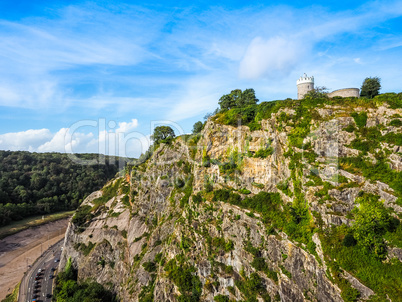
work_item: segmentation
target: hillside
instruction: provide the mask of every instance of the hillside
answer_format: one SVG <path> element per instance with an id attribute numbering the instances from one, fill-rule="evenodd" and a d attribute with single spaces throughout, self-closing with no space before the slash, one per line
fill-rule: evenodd
<path id="1" fill-rule="evenodd" d="M 61 265 L 68 263 L 68 273 L 58 280 L 58 293 L 66 294 L 62 281 L 75 278 L 81 283 L 85 280 L 94 280 L 116 294 L 123 301 L 397 301 L 402 301 L 402 160 L 402 94 L 383 94 L 371 100 L 351 98 L 289 100 L 251 105 L 242 110 L 234 108 L 210 117 L 199 135 L 178 137 L 170 143 L 158 145 L 148 160 L 127 170 L 127 177 L 115 179 L 102 189 L 91 194 L 78 209 L 67 230 Z"/>
<path id="2" fill-rule="evenodd" d="M 33 153 L 21 151 L 0 151 L 0 226 L 34 215 L 39 215 L 53 213 L 59 211 L 76 209 L 85 197 L 94 191 L 99 189 L 119 171 L 119 158 L 111 156 L 101 156 L 97 154 L 82 154 L 76 155 L 82 160 L 94 160 L 99 162 L 91 165 L 83 165 L 72 161 L 67 154 L 53 153 Z"/>

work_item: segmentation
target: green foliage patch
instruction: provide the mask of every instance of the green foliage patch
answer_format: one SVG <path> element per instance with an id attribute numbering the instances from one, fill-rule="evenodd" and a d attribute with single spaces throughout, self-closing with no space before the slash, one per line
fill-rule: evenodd
<path id="1" fill-rule="evenodd" d="M 116 157 L 93 154 L 75 154 L 78 159 L 93 161 L 94 165 L 82 165 L 71 160 L 68 154 L 50 153 L 32 153 L 20 151 L 0 151 L 0 226 L 23 219 L 30 216 L 47 214 L 76 209 L 84 198 L 91 193 L 99 189 L 118 172 L 118 165 L 124 159 Z"/>
<path id="2" fill-rule="evenodd" d="M 91 243 L 93 242 L 89 241 L 87 246 L 85 243 L 76 243 L 74 247 L 77 250 L 81 251 L 84 255 L 84 256 L 88 256 L 89 254 L 93 249 L 96 245 L 96 243 Z"/>
<path id="3" fill-rule="evenodd" d="M 344 237 L 352 231 L 346 226 L 328 228 L 320 237 L 327 260 L 326 263 L 334 267 L 334 261 L 341 268 L 347 271 L 357 278 L 367 286 L 376 292 L 381 299 L 377 301 L 385 301 L 387 294 L 392 301 L 399 301 L 402 296 L 402 276 L 400 273 L 402 270 L 402 264 L 399 260 L 383 261 L 375 254 L 360 244 L 344 246 Z M 352 293 L 347 293 L 353 297 L 353 290 Z M 337 273 L 338 269 L 333 272 Z M 348 301 L 354 301 L 353 299 Z"/>
<path id="4" fill-rule="evenodd" d="M 359 128 L 365 127 L 367 122 L 367 113 L 365 112 L 356 113 L 358 112 L 354 112 L 350 115 L 353 117 L 356 124 Z"/>
<path id="5" fill-rule="evenodd" d="M 109 290 L 105 288 L 100 284 L 94 281 L 88 280 L 84 282 L 80 283 L 77 282 L 77 271 L 72 267 L 70 258 L 66 266 L 64 271 L 58 274 L 55 282 L 56 284 L 52 301 L 63 302 L 117 302 L 118 300 L 115 294 L 114 294 Z"/>
<path id="6" fill-rule="evenodd" d="M 193 267 L 185 263 L 182 257 L 177 257 L 172 259 L 165 265 L 165 268 L 164 268 L 168 275 L 168 278 L 171 279 L 178 288 L 181 294 L 181 295 L 177 297 L 178 301 L 183 302 L 195 302 L 199 301 L 202 291 L 202 283 L 197 275 L 193 275 L 197 270 Z"/>
<path id="7" fill-rule="evenodd" d="M 258 274 L 259 273 L 251 273 L 249 277 L 243 276 L 243 279 L 239 280 L 235 280 L 235 284 L 236 286 L 240 291 L 246 299 L 246 301 L 251 302 L 256 302 L 257 300 L 257 296 L 260 296 L 263 300 L 264 301 L 270 301 L 270 297 L 268 293 L 263 284 L 263 280 L 262 279 Z"/>

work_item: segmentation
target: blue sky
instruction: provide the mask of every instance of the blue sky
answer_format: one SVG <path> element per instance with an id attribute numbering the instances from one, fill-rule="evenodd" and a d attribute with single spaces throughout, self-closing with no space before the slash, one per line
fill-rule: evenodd
<path id="1" fill-rule="evenodd" d="M 310 2 L 304 1 L 193 1 L 142 2 L 138 1 L 15 1 L 3 0 L 0 4 L 0 149 L 39 151 L 76 152 L 98 152 L 131 156 L 137 156 L 148 147 L 150 130 L 157 124 L 170 124 L 178 134 L 190 132 L 193 124 L 215 109 L 219 98 L 233 89 L 254 88 L 259 99 L 265 101 L 296 97 L 296 81 L 304 72 L 315 77 L 316 86 L 325 86 L 332 90 L 350 87 L 359 87 L 366 76 L 379 76 L 382 80 L 382 92 L 400 92 L 402 88 L 402 1 L 355 1 L 351 4 L 345 1 Z"/>

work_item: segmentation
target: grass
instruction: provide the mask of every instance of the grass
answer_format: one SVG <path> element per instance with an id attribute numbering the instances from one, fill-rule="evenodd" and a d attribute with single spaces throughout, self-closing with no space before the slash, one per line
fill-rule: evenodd
<path id="1" fill-rule="evenodd" d="M 66 212 L 61 212 L 48 215 L 44 215 L 30 217 L 25 219 L 14 222 L 6 226 L 0 227 L 0 240 L 6 237 L 14 234 L 29 228 L 39 226 L 51 222 L 66 218 L 73 215 L 75 211 L 64 211 Z M 44 219 L 41 218 L 45 216 Z"/>
<path id="2" fill-rule="evenodd" d="M 20 285 L 21 282 L 17 284 L 12 293 L 7 295 L 6 298 L 5 298 L 0 302 L 18 302 L 18 296 Z"/>

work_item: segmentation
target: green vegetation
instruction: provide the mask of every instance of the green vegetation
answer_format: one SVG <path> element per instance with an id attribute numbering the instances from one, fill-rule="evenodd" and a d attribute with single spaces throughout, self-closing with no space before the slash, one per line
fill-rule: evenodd
<path id="1" fill-rule="evenodd" d="M 254 155 L 255 158 L 265 158 L 274 153 L 274 149 L 269 145 L 267 145 L 267 146 L 256 151 L 256 153 Z"/>
<path id="2" fill-rule="evenodd" d="M 152 272 L 156 271 L 156 266 L 155 262 L 149 261 L 150 262 L 146 262 L 142 264 L 143 268 L 148 272 Z"/>
<path id="3" fill-rule="evenodd" d="M 355 208 L 354 211 L 355 221 L 352 228 L 354 237 L 357 241 L 357 243 L 364 247 L 378 258 L 384 260 L 387 254 L 386 247 L 383 237 L 387 231 L 392 232 L 400 225 L 399 220 L 390 216 L 389 210 L 384 207 L 383 203 L 379 200 L 379 196 L 369 194 L 365 194 L 361 197 L 356 199 L 356 203 L 360 204 L 360 206 Z"/>
<path id="4" fill-rule="evenodd" d="M 251 193 L 251 191 L 245 188 L 240 189 L 239 190 L 238 189 L 239 193 L 247 195 Z"/>
<path id="5" fill-rule="evenodd" d="M 304 98 L 317 99 L 327 98 L 328 100 L 328 96 L 327 94 L 328 90 L 327 88 L 323 86 L 323 87 L 318 86 L 308 92 L 305 96 Z"/>
<path id="6" fill-rule="evenodd" d="M 96 243 L 91 243 L 93 242 L 89 241 L 87 246 L 85 243 L 79 243 L 75 244 L 74 248 L 79 251 L 80 251 L 85 255 L 83 256 L 88 256 L 89 254 L 93 249 L 96 245 Z"/>
<path id="7" fill-rule="evenodd" d="M 402 120 L 398 119 L 393 119 L 389 124 L 389 126 L 400 127 L 402 127 Z"/>
<path id="8" fill-rule="evenodd" d="M 360 96 L 362 97 L 366 97 L 370 99 L 371 99 L 379 94 L 379 89 L 380 91 L 381 87 L 380 81 L 381 82 L 380 78 L 376 77 L 367 77 L 363 82 L 363 83 L 361 87 Z"/>
<path id="9" fill-rule="evenodd" d="M 18 151 L 0 151 L 0 226 L 6 225 L 14 221 L 18 221 L 30 216 L 47 214 L 76 209 L 80 203 L 87 195 L 100 188 L 118 172 L 119 157 L 102 156 L 97 154 L 88 154 L 76 155 L 82 160 L 93 160 L 98 164 L 90 165 L 83 165 L 72 161 L 67 154 L 51 153 L 33 153 Z"/>
<path id="10" fill-rule="evenodd" d="M 393 301 L 401 301 L 402 293 L 402 280 L 400 272 L 402 271 L 402 263 L 398 260 L 394 259 L 390 261 L 383 261 L 374 253 L 369 251 L 365 245 L 358 244 L 349 246 L 345 246 L 344 241 L 347 234 L 350 234 L 351 229 L 344 225 L 339 227 L 333 227 L 325 231 L 320 237 L 322 243 L 327 265 L 330 265 L 334 276 L 339 277 L 340 269 L 344 269 L 360 280 L 364 284 L 376 292 L 380 297 L 378 301 L 386 301 L 386 294 Z M 350 287 L 343 281 L 335 280 L 341 287 Z M 353 297 L 353 290 L 348 289 L 343 295 L 349 295 Z M 347 301 L 355 301 L 352 298 Z"/>
<path id="11" fill-rule="evenodd" d="M 1 302 L 18 302 L 18 298 L 20 285 L 21 282 L 19 282 L 12 292 L 12 293 L 7 295 Z"/>
<path id="12" fill-rule="evenodd" d="M 256 270 L 261 271 L 265 273 L 267 277 L 275 281 L 276 282 L 278 281 L 278 277 L 276 272 L 269 269 L 267 264 L 266 263 L 264 258 L 257 256 L 256 255 L 251 264 L 251 266 L 255 268 Z"/>
<path id="13" fill-rule="evenodd" d="M 91 211 L 92 209 L 92 207 L 88 205 L 84 205 L 77 209 L 76 213 L 75 214 L 72 219 L 72 223 L 74 223 L 77 227 L 79 232 L 81 230 L 84 225 L 94 217 L 94 216 Z"/>
<path id="14" fill-rule="evenodd" d="M 373 164 L 365 160 L 362 156 L 352 157 L 343 157 L 339 158 L 340 167 L 345 170 L 352 173 L 362 173 L 364 177 L 370 180 L 375 181 L 379 181 L 383 182 L 387 184 L 397 192 L 397 196 L 402 196 L 402 172 L 400 172 L 390 169 L 389 165 L 386 162 L 385 156 L 381 154 L 377 154 L 377 162 Z"/>
<path id="15" fill-rule="evenodd" d="M 177 298 L 179 302 L 195 302 L 199 301 L 202 291 L 202 284 L 198 276 L 193 274 L 196 270 L 195 268 L 189 265 L 184 262 L 184 257 L 175 256 L 177 257 L 172 259 L 165 265 L 165 270 L 168 274 L 168 278 L 171 279 L 178 288 L 181 294 Z"/>
<path id="16" fill-rule="evenodd" d="M 271 229 L 278 229 L 287 233 L 291 239 L 306 244 L 307 248 L 311 253 L 316 254 L 315 249 L 315 245 L 312 239 L 315 228 L 311 215 L 305 205 L 296 203 L 293 205 L 282 204 L 282 203 L 279 193 L 273 193 L 261 192 L 251 197 L 247 197 L 242 200 L 240 195 L 232 192 L 229 190 L 221 189 L 215 191 L 212 200 L 215 201 L 222 201 L 236 205 L 256 212 L 261 214 L 262 221 Z"/>
<path id="17" fill-rule="evenodd" d="M 367 122 L 367 114 L 368 113 L 364 112 L 359 113 L 355 112 L 350 115 L 354 118 L 356 125 L 360 128 L 365 127 Z"/>
<path id="18" fill-rule="evenodd" d="M 153 302 L 154 300 L 154 290 L 155 286 L 156 276 L 155 274 L 151 274 L 151 279 L 148 284 L 142 288 L 142 290 L 139 295 L 139 302 Z"/>
<path id="19" fill-rule="evenodd" d="M 228 302 L 230 301 L 228 296 L 219 294 L 219 295 L 214 296 L 214 301 L 217 302 Z"/>
<path id="20" fill-rule="evenodd" d="M 222 111 L 226 111 L 235 108 L 244 108 L 250 105 L 255 105 L 259 100 L 255 97 L 255 93 L 254 89 L 247 89 L 243 91 L 239 89 L 235 89 L 237 90 L 232 90 L 230 94 L 227 94 L 221 97 L 219 101 L 220 109 Z"/>
<path id="21" fill-rule="evenodd" d="M 220 116 L 214 116 L 219 119 L 221 123 L 234 126 L 243 125 L 248 125 L 252 130 L 256 130 L 262 128 L 254 119 L 256 112 L 256 105 L 259 100 L 255 96 L 255 91 L 252 89 L 247 89 L 243 91 L 236 89 L 229 94 L 222 96 L 219 101 L 220 108 L 219 110 Z"/>
<path id="22" fill-rule="evenodd" d="M 249 277 L 247 277 L 243 275 L 243 279 L 235 281 L 235 285 L 240 291 L 243 295 L 247 302 L 256 302 L 257 300 L 257 296 L 260 296 L 263 300 L 264 301 L 269 301 L 271 300 L 269 295 L 263 284 L 262 278 L 256 273 L 251 273 Z"/>
<path id="23" fill-rule="evenodd" d="M 92 203 L 97 204 L 95 205 L 100 205 L 104 204 L 114 197 L 116 197 L 118 195 L 118 191 L 123 180 L 123 178 L 118 178 L 118 179 L 112 182 L 108 185 L 104 187 L 101 189 L 102 193 L 102 196 L 93 200 Z"/>
<path id="24" fill-rule="evenodd" d="M 155 128 L 151 138 L 156 145 L 162 143 L 169 143 L 175 138 L 175 134 L 173 129 L 171 127 L 167 126 L 159 126 Z"/>
<path id="25" fill-rule="evenodd" d="M 197 134 L 201 132 L 203 129 L 205 125 L 205 124 L 200 121 L 196 122 L 193 126 L 192 132 L 193 134 Z"/>
<path id="26" fill-rule="evenodd" d="M 185 193 L 184 194 L 184 195 L 180 200 L 180 207 L 182 208 L 186 205 L 188 204 L 190 196 L 191 196 L 193 189 L 193 176 L 190 176 L 187 180 L 184 187 L 178 191 Z"/>
<path id="27" fill-rule="evenodd" d="M 66 265 L 65 270 L 57 275 L 56 280 L 56 286 L 54 292 L 53 301 L 62 302 L 117 302 L 118 300 L 116 296 L 110 291 L 106 289 L 100 284 L 96 282 L 88 280 L 82 283 L 78 284 L 77 279 L 77 271 L 71 266 L 71 257 Z"/>

